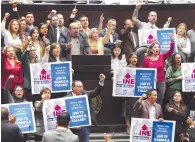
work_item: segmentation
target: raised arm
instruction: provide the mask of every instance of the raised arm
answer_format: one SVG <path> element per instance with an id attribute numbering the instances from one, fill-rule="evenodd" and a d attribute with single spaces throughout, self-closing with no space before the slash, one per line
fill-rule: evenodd
<path id="1" fill-rule="evenodd" d="M 76 14 L 78 13 L 78 9 L 74 8 L 72 11 L 72 12 L 69 18 L 69 25 L 75 21 L 76 19 L 77 21 L 77 15 Z"/>
<path id="2" fill-rule="evenodd" d="M 171 41 L 170 48 L 167 52 L 163 54 L 165 59 L 166 59 L 171 55 L 173 54 L 174 50 L 175 43 L 174 40 L 174 35 L 172 33 L 170 36 Z"/>
<path id="3" fill-rule="evenodd" d="M 5 28 L 7 18 L 11 15 L 9 13 L 5 13 L 5 15 L 2 21 L 1 26 L 1 33 L 4 38 L 6 35 L 7 30 Z"/>
<path id="4" fill-rule="evenodd" d="M 136 4 L 136 7 L 133 13 L 132 18 L 132 19 L 136 25 L 139 30 L 142 26 L 142 22 L 138 19 L 139 8 L 140 10 L 141 6 L 140 4 Z"/>
<path id="5" fill-rule="evenodd" d="M 4 96 L 6 101 L 5 102 L 6 104 L 13 103 L 14 103 L 14 100 L 9 90 L 10 89 L 10 85 L 11 81 L 15 78 L 14 77 L 13 75 L 10 75 L 6 81 L 4 89 Z"/>
<path id="6" fill-rule="evenodd" d="M 163 28 L 169 28 L 170 23 L 172 19 L 172 17 L 169 17 L 167 22 L 164 24 Z"/>
<path id="7" fill-rule="evenodd" d="M 104 16 L 103 18 L 103 12 L 100 17 L 98 28 L 98 33 L 99 35 L 102 31 L 103 25 Z"/>
<path id="8" fill-rule="evenodd" d="M 105 34 L 103 38 L 102 39 L 103 46 L 104 44 L 105 46 L 106 42 L 107 44 L 110 38 L 111 32 L 111 28 L 112 27 L 108 26 Z"/>
<path id="9" fill-rule="evenodd" d="M 105 75 L 104 74 L 100 74 L 99 77 L 99 83 L 97 87 L 93 90 L 89 91 L 87 91 L 88 97 L 91 98 L 95 97 L 101 93 L 99 92 L 101 92 L 104 85 Z"/>
<path id="10" fill-rule="evenodd" d="M 138 111 L 138 112 L 142 110 L 143 107 L 142 102 L 145 98 L 147 98 L 146 94 L 143 94 L 136 102 L 133 107 L 134 109 L 134 110 Z"/>

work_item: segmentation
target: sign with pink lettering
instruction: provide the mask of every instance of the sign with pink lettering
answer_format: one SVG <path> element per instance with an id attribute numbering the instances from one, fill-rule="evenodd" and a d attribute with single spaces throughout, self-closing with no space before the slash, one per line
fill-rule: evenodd
<path id="1" fill-rule="evenodd" d="M 183 79 L 182 82 L 182 91 L 185 92 L 195 92 L 195 63 L 183 63 L 181 64 L 182 74 Z"/>
<path id="2" fill-rule="evenodd" d="M 113 96 L 116 97 L 139 97 L 143 95 L 147 90 L 152 88 L 156 88 L 156 69 L 136 68 L 117 68 L 117 66 L 114 70 L 114 74 L 113 91 Z"/>
<path id="3" fill-rule="evenodd" d="M 39 63 L 35 64 L 30 64 L 31 80 L 31 84 L 32 94 L 39 94 L 41 89 L 45 87 L 50 88 L 52 93 L 63 92 L 68 92 L 72 90 L 72 77 L 71 68 L 72 70 L 71 62 L 64 62 L 62 63 L 47 63 L 43 64 Z"/>
<path id="4" fill-rule="evenodd" d="M 148 46 L 154 43 L 155 42 L 159 43 L 160 45 L 160 49 L 162 54 L 163 53 L 167 52 L 170 48 L 171 39 L 170 38 L 170 34 L 174 34 L 175 46 L 175 50 L 173 51 L 177 51 L 176 45 L 177 45 L 176 33 L 174 28 L 169 28 L 165 29 L 156 29 L 140 30 L 138 31 L 139 39 L 139 46 Z"/>
<path id="5" fill-rule="evenodd" d="M 175 127 L 175 121 L 165 121 L 161 122 L 158 120 L 147 119 L 137 118 L 132 118 L 131 121 L 131 127 L 130 142 L 172 142 L 174 141 Z"/>

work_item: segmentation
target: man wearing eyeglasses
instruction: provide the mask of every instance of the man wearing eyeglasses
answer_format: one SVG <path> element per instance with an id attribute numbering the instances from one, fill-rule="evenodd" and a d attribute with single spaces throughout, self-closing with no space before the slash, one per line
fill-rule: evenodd
<path id="1" fill-rule="evenodd" d="M 83 83 L 79 80 L 77 80 L 73 81 L 72 86 L 72 92 L 65 97 L 79 96 L 82 95 L 86 95 L 88 96 L 90 111 L 92 123 L 96 126 L 97 126 L 97 122 L 96 117 L 94 110 L 92 106 L 91 98 L 95 97 L 102 91 L 104 84 L 105 76 L 104 74 L 100 74 L 99 77 L 99 83 L 97 87 L 93 90 L 88 91 L 84 90 L 84 88 Z M 74 129 L 72 129 L 73 133 L 78 134 L 79 138 L 79 142 L 89 142 L 90 128 L 90 126 L 85 126 L 87 127 L 81 127 Z"/>

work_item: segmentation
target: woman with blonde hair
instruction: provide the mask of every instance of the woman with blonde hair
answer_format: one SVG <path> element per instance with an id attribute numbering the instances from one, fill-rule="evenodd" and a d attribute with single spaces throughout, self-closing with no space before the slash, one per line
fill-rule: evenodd
<path id="1" fill-rule="evenodd" d="M 21 48 L 23 40 L 25 40 L 25 39 L 21 30 L 21 27 L 19 21 L 15 19 L 13 19 L 9 22 L 8 29 L 7 31 L 5 28 L 7 18 L 11 15 L 8 13 L 6 13 L 2 21 L 1 26 L 1 33 L 4 38 L 5 47 L 6 46 L 10 46 L 14 47 L 14 49 L 19 60 L 20 60 L 21 52 Z"/>
<path id="2" fill-rule="evenodd" d="M 106 32 L 105 36 L 100 38 L 99 39 L 98 30 L 97 28 L 93 28 L 89 31 L 88 40 L 90 46 L 92 50 L 92 54 L 96 55 L 94 54 L 103 55 L 104 53 L 104 46 L 109 40 L 111 33 L 111 26 Z"/>
<path id="3" fill-rule="evenodd" d="M 177 37 L 176 35 L 177 39 L 177 45 L 178 51 L 182 56 L 182 60 L 183 58 L 184 62 L 187 62 L 188 55 L 190 54 L 191 50 L 191 45 L 190 41 L 187 36 L 187 28 L 186 24 L 182 23 L 180 23 L 177 27 Z"/>
<path id="4" fill-rule="evenodd" d="M 16 86 L 18 85 L 23 86 L 24 79 L 23 76 L 22 65 L 20 61 L 19 62 L 15 54 L 14 47 L 8 46 L 7 46 L 3 49 L 5 50 L 1 52 L 2 64 L 3 64 L 2 67 L 2 76 L 1 81 L 2 97 L 3 97 L 3 89 L 4 89 L 6 81 L 10 75 L 13 75 L 14 77 L 11 83 L 10 84 L 10 90 L 12 91 L 15 87 Z M 4 100 L 1 101 L 3 102 Z M 2 98 L 3 100 L 4 98 Z"/>

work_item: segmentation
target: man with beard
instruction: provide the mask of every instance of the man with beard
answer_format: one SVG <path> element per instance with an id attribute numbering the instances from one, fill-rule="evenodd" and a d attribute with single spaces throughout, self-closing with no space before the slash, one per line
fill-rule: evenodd
<path id="1" fill-rule="evenodd" d="M 62 33 L 60 36 L 59 43 L 62 50 L 62 57 L 66 58 L 67 60 L 71 60 L 71 55 L 81 55 L 92 54 L 92 52 L 87 40 L 83 34 L 79 32 L 79 27 L 77 23 L 71 23 L 69 27 L 69 31 L 66 33 Z"/>
<path id="2" fill-rule="evenodd" d="M 48 32 L 46 36 L 48 40 L 49 38 L 50 42 L 51 43 L 58 43 L 58 42 L 60 35 L 60 31 L 58 26 L 59 24 L 59 19 L 57 14 L 53 14 L 55 15 L 52 15 L 50 22 L 50 25 L 48 27 Z"/>
<path id="3" fill-rule="evenodd" d="M 104 37 L 106 33 L 107 29 L 107 28 L 110 24 L 112 30 L 109 41 L 103 46 L 105 47 L 104 50 L 105 54 L 111 54 L 111 48 L 112 50 L 114 46 L 116 41 L 118 40 L 118 33 L 115 32 L 117 23 L 115 19 L 109 19 L 107 23 L 107 27 L 103 29 L 101 33 L 101 37 Z"/>
<path id="4" fill-rule="evenodd" d="M 139 30 L 144 29 L 158 29 L 157 25 L 156 27 L 157 17 L 157 13 L 154 11 L 150 11 L 148 15 L 148 20 L 147 24 L 146 22 L 141 22 L 138 18 L 138 14 L 139 10 L 141 7 L 141 5 L 140 4 L 136 4 L 136 8 L 133 13 L 132 18 L 136 25 Z M 169 17 L 167 22 L 166 23 L 163 28 L 168 28 L 172 19 L 173 18 Z"/>
<path id="5" fill-rule="evenodd" d="M 60 34 L 63 32 L 68 32 L 68 28 L 64 26 L 64 18 L 62 14 L 61 13 L 57 13 L 57 11 L 56 10 L 52 10 L 48 16 L 48 18 L 50 21 L 52 16 L 57 14 L 58 18 L 59 18 L 59 22 L 58 26 Z"/>

